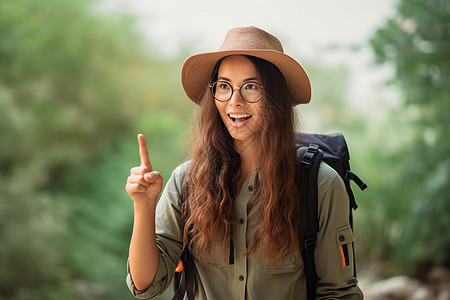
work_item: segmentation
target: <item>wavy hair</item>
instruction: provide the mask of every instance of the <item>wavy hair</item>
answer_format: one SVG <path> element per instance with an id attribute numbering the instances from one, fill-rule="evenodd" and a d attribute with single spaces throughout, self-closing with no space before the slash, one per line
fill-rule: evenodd
<path id="1" fill-rule="evenodd" d="M 255 186 L 255 193 L 249 203 L 249 217 L 259 215 L 255 225 L 253 239 L 246 255 L 262 255 L 274 262 L 288 257 L 292 260 L 299 250 L 298 239 L 299 214 L 298 193 L 295 181 L 295 165 L 296 155 L 294 141 L 294 112 L 284 76 L 273 64 L 255 57 L 247 56 L 255 66 L 264 88 L 264 126 L 255 138 L 259 166 Z M 191 162 L 184 181 L 186 199 L 183 203 L 184 226 L 183 241 L 195 255 L 199 259 L 204 261 L 210 256 L 217 236 L 222 237 L 222 250 L 223 260 L 226 256 L 226 250 L 236 230 L 235 200 L 241 175 L 240 166 L 240 157 L 233 145 L 233 140 L 221 118 L 209 91 L 205 91 L 201 104 L 194 135 L 195 139 Z M 211 77 L 211 82 L 215 81 L 221 61 L 218 61 Z"/>

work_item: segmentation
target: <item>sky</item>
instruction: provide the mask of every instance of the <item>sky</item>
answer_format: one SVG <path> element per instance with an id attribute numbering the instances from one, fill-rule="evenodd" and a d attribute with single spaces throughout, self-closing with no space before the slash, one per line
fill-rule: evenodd
<path id="1" fill-rule="evenodd" d="M 252 25 L 262 28 L 278 37 L 282 42 L 286 52 L 299 60 L 303 57 L 309 58 L 315 56 L 322 47 L 332 44 L 336 45 L 359 44 L 365 42 L 378 26 L 389 16 L 393 14 L 394 0 L 281 0 L 273 1 L 265 0 L 253 1 L 231 0 L 222 2 L 203 0 L 168 0 L 164 1 L 146 0 L 107 0 L 110 6 L 135 14 L 138 18 L 140 27 L 147 38 L 164 53 L 168 55 L 177 54 L 181 45 L 187 45 L 195 52 L 204 52 L 216 50 L 220 45 L 227 30 L 234 27 Z"/>
<path id="2" fill-rule="evenodd" d="M 254 25 L 261 28 L 281 39 L 285 52 L 300 63 L 308 61 L 332 66 L 345 64 L 351 69 L 351 87 L 347 97 L 357 108 L 367 111 L 373 111 L 379 98 L 392 98 L 392 91 L 384 87 L 384 83 L 392 74 L 390 67 L 374 67 L 372 52 L 367 42 L 379 26 L 395 13 L 395 0 L 261 0 L 235 0 L 221 1 L 195 0 L 105 0 L 104 9 L 113 9 L 129 13 L 137 17 L 139 28 L 144 36 L 160 53 L 169 58 L 178 55 L 182 49 L 187 49 L 192 54 L 218 50 L 227 31 L 234 27 Z"/>

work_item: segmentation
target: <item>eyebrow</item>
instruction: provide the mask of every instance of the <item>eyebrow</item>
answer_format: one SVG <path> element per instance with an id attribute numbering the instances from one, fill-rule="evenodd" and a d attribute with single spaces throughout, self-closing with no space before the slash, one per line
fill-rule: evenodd
<path id="1" fill-rule="evenodd" d="M 254 77 L 251 77 L 244 79 L 243 82 L 251 81 L 255 81 L 259 82 L 258 78 Z M 223 76 L 220 76 L 216 79 L 218 80 L 222 80 L 230 82 L 232 81 L 228 78 Z"/>

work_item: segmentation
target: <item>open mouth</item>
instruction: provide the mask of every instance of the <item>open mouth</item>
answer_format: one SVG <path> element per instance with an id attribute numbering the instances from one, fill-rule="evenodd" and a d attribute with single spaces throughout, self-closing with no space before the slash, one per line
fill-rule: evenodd
<path id="1" fill-rule="evenodd" d="M 232 121 L 237 123 L 244 122 L 246 121 L 252 117 L 252 115 L 244 114 L 228 114 L 228 116 Z"/>

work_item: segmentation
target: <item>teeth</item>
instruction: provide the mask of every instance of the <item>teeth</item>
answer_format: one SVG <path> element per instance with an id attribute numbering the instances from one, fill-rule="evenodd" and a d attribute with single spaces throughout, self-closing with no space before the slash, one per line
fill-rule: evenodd
<path id="1" fill-rule="evenodd" d="M 251 117 L 251 115 L 242 115 L 234 114 L 230 114 L 228 115 L 232 118 L 240 119 L 238 118 L 244 118 Z"/>

